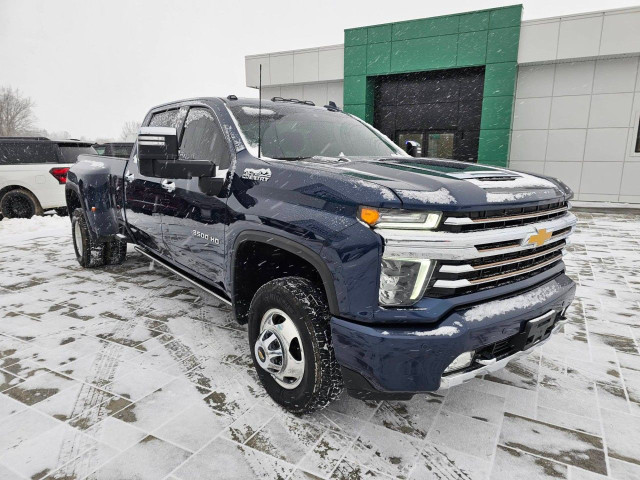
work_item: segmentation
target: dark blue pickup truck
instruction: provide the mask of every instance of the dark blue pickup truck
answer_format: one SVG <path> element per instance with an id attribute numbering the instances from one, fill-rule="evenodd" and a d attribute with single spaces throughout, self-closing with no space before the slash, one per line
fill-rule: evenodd
<path id="1" fill-rule="evenodd" d="M 358 398 L 408 399 L 418 392 L 436 391 L 503 367 L 510 360 L 547 340 L 562 324 L 576 285 L 566 275 L 562 254 L 577 220 L 570 212 L 571 189 L 558 180 L 463 162 L 410 156 L 369 125 L 331 105 L 322 107 L 280 98 L 264 101 L 232 97 L 185 100 L 155 107 L 147 114 L 130 159 L 85 155 L 69 170 L 66 193 L 77 259 L 84 268 L 124 262 L 129 242 L 136 250 L 231 305 L 238 323 L 248 323 L 249 348 L 260 380 L 274 400 L 293 412 L 302 413 L 323 407 L 345 389 Z"/>

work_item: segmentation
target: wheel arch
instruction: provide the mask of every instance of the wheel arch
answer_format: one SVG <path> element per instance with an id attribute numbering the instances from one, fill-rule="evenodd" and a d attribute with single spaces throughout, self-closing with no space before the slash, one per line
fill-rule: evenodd
<path id="1" fill-rule="evenodd" d="M 239 323 L 246 323 L 248 308 L 246 297 L 250 296 L 248 303 L 259 287 L 240 290 L 237 286 L 242 278 L 239 267 L 239 261 L 246 260 L 244 250 L 248 244 L 258 244 L 270 249 L 282 251 L 290 255 L 289 260 L 297 259 L 310 267 L 320 281 L 320 285 L 326 297 L 330 313 L 337 315 L 339 308 L 333 275 L 326 263 L 317 252 L 293 240 L 269 233 L 258 231 L 244 231 L 239 234 L 235 241 L 232 249 L 231 268 L 231 296 L 233 303 L 235 316 Z M 267 281 L 277 278 L 294 274 L 284 269 L 276 275 L 267 279 Z"/>

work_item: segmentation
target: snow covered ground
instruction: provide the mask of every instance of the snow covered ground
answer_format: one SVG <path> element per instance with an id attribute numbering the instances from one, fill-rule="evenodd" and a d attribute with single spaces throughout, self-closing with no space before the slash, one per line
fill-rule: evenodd
<path id="1" fill-rule="evenodd" d="M 324 411 L 300 418 L 281 411 L 263 392 L 251 367 L 245 329 L 234 323 L 227 308 L 131 251 L 125 265 L 85 271 L 76 264 L 71 243 L 69 218 L 52 217 L 0 222 L 0 478 L 193 479 L 437 478 L 442 479 L 544 478 L 597 479 L 607 475 L 619 479 L 640 479 L 640 219 L 632 215 L 582 214 L 567 261 L 569 273 L 579 282 L 578 297 L 571 310 L 570 323 L 538 352 L 511 363 L 505 370 L 451 390 L 445 395 L 421 395 L 408 402 L 363 402 L 344 396 Z"/>

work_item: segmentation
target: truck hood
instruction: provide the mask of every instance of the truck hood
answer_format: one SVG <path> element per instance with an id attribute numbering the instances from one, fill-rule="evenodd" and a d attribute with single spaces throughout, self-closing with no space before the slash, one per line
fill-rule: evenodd
<path id="1" fill-rule="evenodd" d="M 488 166 L 450 160 L 406 157 L 383 158 L 371 157 L 355 157 L 339 159 L 318 157 L 295 163 L 318 173 L 322 171 L 338 174 L 344 179 L 351 177 L 359 183 L 364 181 L 392 190 L 406 207 L 440 206 L 446 210 L 483 206 L 499 208 L 499 204 L 533 204 L 569 198 L 572 193 L 570 189 L 555 179 Z"/>

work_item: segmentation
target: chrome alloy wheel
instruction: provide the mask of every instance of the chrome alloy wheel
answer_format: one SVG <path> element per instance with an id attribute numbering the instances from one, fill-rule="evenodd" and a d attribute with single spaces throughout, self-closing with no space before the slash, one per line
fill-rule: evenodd
<path id="1" fill-rule="evenodd" d="M 286 313 L 279 309 L 270 309 L 264 315 L 261 321 L 259 334 L 254 347 L 255 357 L 259 365 L 273 377 L 280 386 L 287 389 L 294 389 L 299 385 L 303 377 L 305 368 L 304 353 L 299 331 L 294 323 Z"/>
<path id="2" fill-rule="evenodd" d="M 80 257 L 84 256 L 83 255 L 83 245 L 82 238 L 81 229 L 79 221 L 76 221 L 74 227 L 74 238 L 75 246 Z"/>

